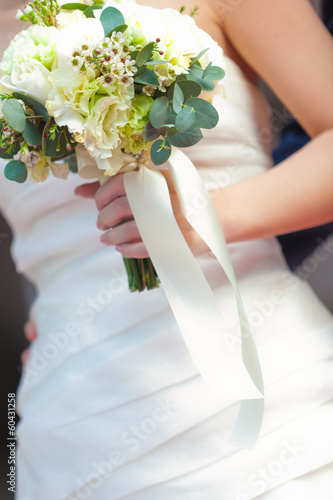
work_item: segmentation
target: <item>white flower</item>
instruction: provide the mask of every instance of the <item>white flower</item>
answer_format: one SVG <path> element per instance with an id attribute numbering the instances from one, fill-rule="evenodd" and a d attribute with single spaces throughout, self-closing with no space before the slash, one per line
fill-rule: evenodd
<path id="1" fill-rule="evenodd" d="M 56 43 L 60 31 L 53 27 L 43 27 L 35 25 L 28 28 L 15 36 L 6 50 L 0 65 L 0 69 L 1 73 L 10 75 L 14 64 L 33 59 L 41 62 L 47 69 L 51 70 L 54 60 Z"/>
<path id="2" fill-rule="evenodd" d="M 96 102 L 93 112 L 88 118 L 85 124 L 84 139 L 84 145 L 93 157 L 97 158 L 106 159 L 112 156 L 112 151 L 119 145 L 120 141 L 118 129 L 126 124 L 128 120 L 127 111 L 129 108 L 129 104 L 125 102 L 120 102 L 112 96 L 108 96 L 102 98 Z"/>
<path id="3" fill-rule="evenodd" d="M 9 90 L 23 93 L 43 104 L 45 104 L 49 93 L 52 87 L 49 81 L 50 72 L 39 61 L 32 59 L 18 63 L 14 63 L 11 75 L 6 75 L 1 79 L 0 83 Z"/>
<path id="4" fill-rule="evenodd" d="M 28 14 L 32 12 L 33 10 L 31 6 L 29 5 L 27 5 L 24 9 L 24 14 Z"/>
<path id="5" fill-rule="evenodd" d="M 78 21 L 68 26 L 61 31 L 60 31 L 57 43 L 57 53 L 58 59 L 57 68 L 66 67 L 71 60 L 74 52 L 78 46 L 85 44 L 89 46 L 93 43 L 96 45 L 104 39 L 104 31 L 101 23 L 97 19 L 87 18 Z"/>
<path id="6" fill-rule="evenodd" d="M 84 14 L 81 10 L 75 10 L 70 12 L 62 11 L 56 16 L 57 26 L 61 29 L 63 29 L 78 21 L 82 20 L 86 18 Z"/>

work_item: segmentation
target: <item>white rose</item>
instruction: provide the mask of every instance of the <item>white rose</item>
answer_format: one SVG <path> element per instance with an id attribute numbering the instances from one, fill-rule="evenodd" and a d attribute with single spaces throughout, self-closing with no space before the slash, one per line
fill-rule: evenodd
<path id="1" fill-rule="evenodd" d="M 19 63 L 14 63 L 11 75 L 5 75 L 0 82 L 3 86 L 12 91 L 23 93 L 29 97 L 31 97 L 44 105 L 51 89 L 51 85 L 49 81 L 50 73 L 39 61 L 32 59 Z"/>

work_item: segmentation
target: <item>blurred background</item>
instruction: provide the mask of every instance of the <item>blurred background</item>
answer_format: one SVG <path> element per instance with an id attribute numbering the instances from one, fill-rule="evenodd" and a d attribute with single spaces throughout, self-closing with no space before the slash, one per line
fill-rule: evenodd
<path id="1" fill-rule="evenodd" d="M 7 491 L 6 476 L 8 472 L 6 439 L 7 435 L 7 395 L 16 391 L 21 372 L 20 356 L 28 344 L 23 335 L 23 326 L 29 315 L 28 310 L 34 295 L 33 287 L 15 272 L 15 267 L 10 256 L 10 250 L 12 239 L 11 231 L 3 217 L 0 214 L 0 306 L 1 344 L 0 355 L 1 389 L 0 436 L 1 442 L 0 471 L 2 478 L 0 486 L 0 496 L 2 500 L 12 499 L 13 495 Z M 308 273 L 307 259 L 311 259 L 311 252 L 304 247 L 304 253 L 300 252 L 300 236 L 296 235 L 289 245 L 288 253 L 294 248 L 299 259 L 289 255 L 290 267 L 303 277 L 308 280 L 324 303 L 333 311 L 333 286 L 332 282 L 333 268 L 333 254 L 325 262 L 317 262 L 316 268 L 312 265 L 312 271 Z M 11 0 L 0 0 L 1 14 L 0 18 L 1 36 L 0 54 L 6 48 L 16 32 L 25 27 L 12 18 L 13 7 L 21 8 L 26 2 Z M 272 106 L 272 121 L 274 132 L 272 147 L 278 146 L 280 133 L 286 124 L 288 113 L 262 81 L 261 86 Z M 320 14 L 321 0 L 312 0 L 313 4 Z M 317 235 L 309 236 L 315 245 Z"/>

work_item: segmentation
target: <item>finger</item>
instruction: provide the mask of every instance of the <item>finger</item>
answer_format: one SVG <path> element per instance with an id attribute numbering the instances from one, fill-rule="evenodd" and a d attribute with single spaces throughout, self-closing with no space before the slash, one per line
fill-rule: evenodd
<path id="1" fill-rule="evenodd" d="M 21 355 L 21 361 L 22 365 L 24 365 L 28 362 L 30 355 L 30 348 L 28 348 L 24 350 Z"/>
<path id="2" fill-rule="evenodd" d="M 100 186 L 99 182 L 93 182 L 95 183 L 90 183 L 81 185 L 75 188 L 75 194 L 84 198 L 94 198 L 96 193 Z"/>
<path id="3" fill-rule="evenodd" d="M 146 258 L 150 257 L 145 246 L 143 242 L 136 242 L 138 243 L 126 244 L 118 245 L 116 246 L 116 250 L 118 251 L 123 255 L 130 258 Z"/>
<path id="4" fill-rule="evenodd" d="M 133 219 L 113 228 L 102 235 L 101 240 L 104 244 L 113 246 L 118 245 L 132 243 L 142 242 L 142 240 L 136 224 Z"/>
<path id="5" fill-rule="evenodd" d="M 99 187 L 98 191 L 96 193 L 95 197 L 97 209 L 100 211 L 118 197 L 126 195 L 123 178 L 123 174 L 117 174 L 109 179 L 103 185 Z"/>
<path id="6" fill-rule="evenodd" d="M 33 342 L 37 337 L 38 336 L 37 331 L 35 325 L 32 321 L 28 320 L 24 326 L 24 334 L 28 341 Z"/>
<path id="7" fill-rule="evenodd" d="M 102 230 L 107 230 L 111 228 L 116 226 L 125 220 L 133 218 L 133 214 L 126 196 L 116 198 L 112 203 L 110 203 L 101 210 L 98 216 L 97 223 L 98 228 Z"/>

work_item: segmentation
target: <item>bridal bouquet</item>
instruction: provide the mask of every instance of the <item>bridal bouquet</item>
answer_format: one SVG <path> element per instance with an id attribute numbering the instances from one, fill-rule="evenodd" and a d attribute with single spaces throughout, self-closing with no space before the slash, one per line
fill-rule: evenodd
<path id="1" fill-rule="evenodd" d="M 45 181 L 49 174 L 66 179 L 70 170 L 86 177 L 80 166 L 82 151 L 89 154 L 98 167 L 98 177 L 115 175 L 129 162 L 129 158 L 145 161 L 149 151 L 152 163 L 158 167 L 169 159 L 172 146 L 190 147 L 202 139 L 201 129 L 214 128 L 218 121 L 218 113 L 207 99 L 200 97 L 203 91 L 214 90 L 214 81 L 225 76 L 222 67 L 212 65 L 214 47 L 206 46 L 212 40 L 196 26 L 192 16 L 170 9 L 161 10 L 139 6 L 130 0 L 113 0 L 105 3 L 99 0 L 88 0 L 75 3 L 65 3 L 61 0 L 34 0 L 18 13 L 16 17 L 32 25 L 12 39 L 0 65 L 0 157 L 10 160 L 5 167 L 5 177 L 16 182 L 23 182 L 28 178 L 34 182 Z M 158 278 L 150 260 L 124 259 L 129 276 L 130 290 L 141 290 L 158 286 Z"/>

